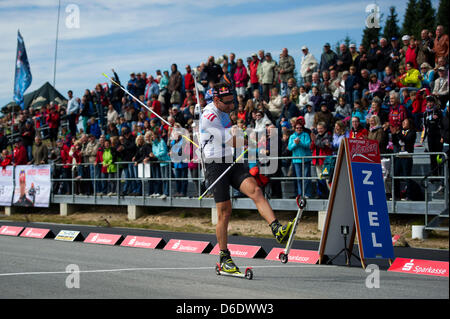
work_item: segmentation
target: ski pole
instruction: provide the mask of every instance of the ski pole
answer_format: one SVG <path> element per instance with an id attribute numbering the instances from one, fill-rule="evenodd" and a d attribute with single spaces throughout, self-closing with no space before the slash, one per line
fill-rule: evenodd
<path id="1" fill-rule="evenodd" d="M 104 73 L 102 73 L 103 75 L 104 76 L 109 79 L 109 80 L 120 88 L 137 102 L 141 105 L 143 106 L 149 111 L 156 116 L 162 121 L 166 124 L 173 128 L 173 125 L 172 125 L 158 114 L 152 110 L 144 103 L 138 99 L 132 94 L 127 90 L 119 84 L 113 80 L 107 75 Z M 200 146 L 186 136 L 182 134 L 179 134 L 188 141 L 190 142 L 198 148 Z"/>

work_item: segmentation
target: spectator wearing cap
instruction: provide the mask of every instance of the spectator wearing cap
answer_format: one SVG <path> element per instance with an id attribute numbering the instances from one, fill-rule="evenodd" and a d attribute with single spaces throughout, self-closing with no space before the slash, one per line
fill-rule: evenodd
<path id="1" fill-rule="evenodd" d="M 434 70 L 428 62 L 423 62 L 420 66 L 420 71 L 422 78 L 422 87 L 425 87 L 429 89 L 433 90 L 434 86 L 434 78 L 435 72 Z"/>
<path id="2" fill-rule="evenodd" d="M 330 45 L 329 43 L 325 43 L 323 52 L 321 55 L 320 63 L 319 65 L 319 69 L 320 73 L 321 73 L 326 70 L 331 70 L 335 68 L 336 66 L 337 59 L 337 55 L 332 49 L 331 51 Z"/>
<path id="3" fill-rule="evenodd" d="M 401 39 L 402 43 L 401 42 L 399 53 L 400 51 L 400 61 L 399 65 L 405 65 L 405 55 L 409 45 L 411 37 L 408 35 L 403 35 Z"/>
<path id="4" fill-rule="evenodd" d="M 258 71 L 260 64 L 260 62 L 256 53 L 253 53 L 251 59 L 252 57 L 252 60 L 249 65 L 250 80 L 251 88 L 251 92 L 254 92 L 254 90 L 260 90 L 260 84 L 258 75 Z"/>
<path id="5" fill-rule="evenodd" d="M 127 89 L 132 95 L 136 96 L 137 88 L 137 81 L 136 76 L 134 72 L 133 71 L 130 75 L 130 79 L 127 84 Z M 130 97 L 129 98 L 130 100 Z"/>
<path id="6" fill-rule="evenodd" d="M 144 95 L 146 84 L 146 80 L 142 75 L 141 73 L 137 73 L 136 76 L 137 76 L 136 81 L 136 97 L 140 98 L 143 94 Z"/>
<path id="7" fill-rule="evenodd" d="M 359 70 L 359 66 L 360 54 L 357 50 L 356 44 L 355 43 L 351 43 L 349 46 L 349 51 L 352 57 L 352 65 L 354 65 L 357 69 L 358 72 Z"/>
<path id="8" fill-rule="evenodd" d="M 318 123 L 321 122 L 325 123 L 327 128 L 332 128 L 334 125 L 334 117 L 332 112 L 328 109 L 328 104 L 324 101 L 322 101 L 320 106 L 320 110 L 319 111 L 315 113 L 313 126 L 317 128 Z"/>
<path id="9" fill-rule="evenodd" d="M 311 52 L 310 53 L 308 47 L 304 45 L 301 49 L 303 53 L 303 55 L 301 61 L 300 71 L 303 83 L 310 82 L 312 82 L 312 75 L 318 67 L 318 63 L 316 59 Z"/>
<path id="10" fill-rule="evenodd" d="M 445 67 L 441 66 L 438 69 L 439 78 L 435 80 L 434 85 L 434 87 L 432 93 L 439 99 L 441 107 L 443 107 L 448 101 L 449 90 L 448 75 L 448 71 Z"/>
<path id="11" fill-rule="evenodd" d="M 380 47 L 378 44 L 378 41 L 374 39 L 370 41 L 370 48 L 369 48 L 367 56 L 368 62 L 367 68 L 369 69 L 370 73 L 377 73 L 378 71 L 378 65 L 382 57 L 380 53 L 381 52 Z"/>
<path id="12" fill-rule="evenodd" d="M 294 132 L 290 135 L 288 143 L 288 150 L 292 152 L 293 157 L 292 162 L 295 174 L 297 178 L 295 183 L 297 194 L 303 196 L 307 198 L 311 197 L 311 183 L 309 179 L 303 180 L 299 178 L 304 177 L 311 177 L 311 158 L 303 158 L 303 157 L 312 155 L 311 148 L 311 138 L 309 134 L 304 130 L 304 123 L 301 121 L 296 121 L 294 129 Z M 306 187 L 301 187 L 304 185 Z"/>
<path id="13" fill-rule="evenodd" d="M 400 49 L 399 42 L 397 37 L 392 37 L 391 40 L 391 52 L 389 58 L 389 65 L 392 69 L 394 73 L 397 73 L 398 67 L 400 63 L 401 59 L 401 55 Z"/>
<path id="14" fill-rule="evenodd" d="M 258 75 L 259 81 L 262 86 L 262 97 L 264 101 L 269 102 L 269 97 L 271 88 L 277 84 L 278 75 L 277 68 L 277 63 L 273 60 L 270 52 L 265 53 L 265 60 L 261 64 L 260 68 L 258 70 Z"/>
<path id="15" fill-rule="evenodd" d="M 295 64 L 293 57 L 288 54 L 288 49 L 283 47 L 280 57 L 278 65 L 278 70 L 280 81 L 280 90 L 281 96 L 283 96 L 288 95 L 287 88 L 287 83 L 289 79 L 293 77 L 294 74 Z"/>
<path id="16" fill-rule="evenodd" d="M 436 36 L 434 42 L 434 46 L 433 50 L 435 54 L 435 61 L 437 62 L 440 57 L 442 57 L 446 59 L 446 64 L 448 64 L 449 46 L 449 39 L 448 35 L 444 33 L 444 28 L 442 25 L 438 25 L 436 29 L 436 33 L 435 31 Z"/>

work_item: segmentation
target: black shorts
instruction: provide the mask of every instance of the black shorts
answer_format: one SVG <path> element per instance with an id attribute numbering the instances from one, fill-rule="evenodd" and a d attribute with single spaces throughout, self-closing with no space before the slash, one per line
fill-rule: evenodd
<path id="1" fill-rule="evenodd" d="M 213 194 L 215 202 L 217 203 L 226 201 L 230 200 L 230 185 L 236 189 L 239 190 L 241 184 L 246 178 L 251 177 L 247 163 L 236 163 L 214 186 L 211 190 Z M 230 167 L 231 163 L 207 163 L 205 166 L 206 171 L 205 175 L 208 186 L 216 181 L 224 171 Z"/>

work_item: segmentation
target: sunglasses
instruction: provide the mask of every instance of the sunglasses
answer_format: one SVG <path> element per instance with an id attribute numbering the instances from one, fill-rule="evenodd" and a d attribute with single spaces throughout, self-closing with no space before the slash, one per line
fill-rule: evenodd
<path id="1" fill-rule="evenodd" d="M 228 105 L 230 105 L 234 103 L 233 100 L 227 101 L 220 100 L 223 104 Z"/>

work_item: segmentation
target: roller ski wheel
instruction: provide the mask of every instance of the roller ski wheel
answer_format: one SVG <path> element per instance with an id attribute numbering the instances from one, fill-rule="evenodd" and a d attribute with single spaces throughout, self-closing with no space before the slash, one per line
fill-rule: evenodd
<path id="1" fill-rule="evenodd" d="M 279 260 L 282 262 L 280 263 L 286 264 L 288 261 L 288 255 L 283 252 L 282 251 L 279 255 Z"/>
<path id="2" fill-rule="evenodd" d="M 253 272 L 251 267 L 246 268 L 245 272 L 243 273 L 239 271 L 233 272 L 226 272 L 222 270 L 220 265 L 218 264 L 216 264 L 215 269 L 216 275 L 221 275 L 234 277 L 243 278 L 250 280 L 254 279 L 253 278 Z"/>

